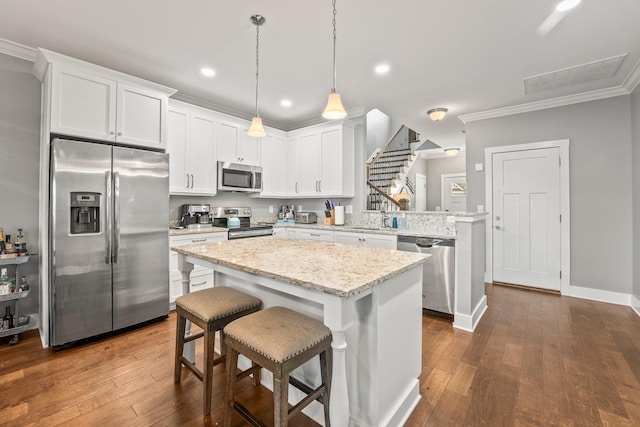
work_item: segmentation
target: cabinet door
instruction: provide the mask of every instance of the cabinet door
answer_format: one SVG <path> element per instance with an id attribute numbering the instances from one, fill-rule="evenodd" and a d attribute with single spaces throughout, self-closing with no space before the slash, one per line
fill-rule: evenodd
<path id="1" fill-rule="evenodd" d="M 260 195 L 277 196 L 286 196 L 287 192 L 287 165 L 288 161 L 287 152 L 287 141 L 284 139 L 268 136 L 260 140 L 261 148 L 261 164 L 263 168 L 263 189 Z"/>
<path id="2" fill-rule="evenodd" d="M 117 98 L 116 141 L 140 147 L 147 147 L 161 149 L 166 149 L 165 131 L 166 127 L 166 113 L 168 98 L 164 95 L 151 90 L 119 83 L 117 87 Z"/>
<path id="3" fill-rule="evenodd" d="M 190 138 L 190 142 L 188 146 L 188 170 L 191 180 L 191 187 L 190 191 L 195 194 L 208 195 L 216 195 L 216 173 L 215 150 L 215 132 L 216 124 L 213 119 L 204 115 L 196 114 L 192 114 L 190 124 L 191 129 Z"/>
<path id="4" fill-rule="evenodd" d="M 115 141 L 116 121 L 116 82 L 79 71 L 68 71 L 63 68 L 52 73 L 51 132 L 102 140 Z"/>
<path id="5" fill-rule="evenodd" d="M 312 240 L 330 242 L 334 242 L 334 235 L 333 231 L 316 230 L 308 229 L 296 229 L 296 239 Z"/>
<path id="6" fill-rule="evenodd" d="M 260 165 L 261 158 L 260 142 L 261 138 L 252 137 L 247 134 L 249 128 L 242 128 L 240 135 L 240 145 L 239 154 L 240 162 L 251 165 Z"/>
<path id="7" fill-rule="evenodd" d="M 298 187 L 297 194 L 301 196 L 318 195 L 320 183 L 319 175 L 321 158 L 320 157 L 320 134 L 312 134 L 300 137 L 297 141 L 297 161 L 299 174 L 297 179 Z"/>
<path id="8" fill-rule="evenodd" d="M 239 127 L 234 124 L 225 122 L 220 122 L 218 126 L 217 160 L 236 163 L 239 162 L 238 147 L 239 134 L 240 130 Z"/>
<path id="9" fill-rule="evenodd" d="M 320 165 L 321 167 L 319 179 L 319 190 L 322 195 L 339 195 L 343 193 L 342 186 L 343 162 L 342 136 L 340 128 L 330 131 L 322 132 L 320 136 L 321 140 L 321 146 Z"/>
<path id="10" fill-rule="evenodd" d="M 170 155 L 170 193 L 184 193 L 189 191 L 190 183 L 190 179 L 187 169 L 187 148 L 189 136 L 189 113 L 183 110 L 170 108 L 167 114 L 168 121 L 167 128 L 167 151 Z"/>

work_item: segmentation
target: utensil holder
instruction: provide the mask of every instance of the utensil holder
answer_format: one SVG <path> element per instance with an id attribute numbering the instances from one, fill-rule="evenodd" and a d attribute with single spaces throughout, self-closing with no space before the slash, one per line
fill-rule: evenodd
<path id="1" fill-rule="evenodd" d="M 324 218 L 324 225 L 335 225 L 335 210 L 331 209 L 333 210 L 330 210 L 330 215 L 332 215 L 328 218 Z"/>

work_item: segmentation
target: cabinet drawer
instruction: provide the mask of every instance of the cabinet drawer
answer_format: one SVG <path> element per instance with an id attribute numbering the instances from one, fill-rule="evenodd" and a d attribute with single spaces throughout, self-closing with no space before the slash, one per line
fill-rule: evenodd
<path id="1" fill-rule="evenodd" d="M 197 234 L 182 236 L 170 236 L 169 246 L 179 246 L 203 243 L 210 243 L 220 241 L 227 240 L 227 233 L 203 233 L 201 234 Z M 170 251 L 170 275 L 180 275 L 177 264 L 178 254 L 174 251 Z M 192 274 L 205 271 L 209 271 L 205 267 L 195 266 Z"/>
<path id="2" fill-rule="evenodd" d="M 312 240 L 330 242 L 334 242 L 334 235 L 333 231 L 320 230 L 300 229 L 295 229 L 295 238 L 300 239 Z"/>
<path id="3" fill-rule="evenodd" d="M 205 273 L 195 274 L 195 269 L 191 276 L 190 287 L 190 292 L 194 292 L 213 287 L 214 283 L 213 272 L 205 269 Z M 182 295 L 182 282 L 180 276 L 172 276 L 170 283 L 170 304 L 175 304 L 176 298 Z"/>

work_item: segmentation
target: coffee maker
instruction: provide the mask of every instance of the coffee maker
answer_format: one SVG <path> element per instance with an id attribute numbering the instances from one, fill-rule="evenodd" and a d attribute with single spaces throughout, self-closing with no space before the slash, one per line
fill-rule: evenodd
<path id="1" fill-rule="evenodd" d="M 194 228 L 202 226 L 211 225 L 210 212 L 210 204 L 183 204 L 180 209 L 180 218 L 181 226 L 188 228 Z"/>

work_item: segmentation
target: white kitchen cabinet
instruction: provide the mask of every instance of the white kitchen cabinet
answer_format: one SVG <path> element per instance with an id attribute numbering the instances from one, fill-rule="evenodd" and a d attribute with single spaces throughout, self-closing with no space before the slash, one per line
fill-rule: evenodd
<path id="1" fill-rule="evenodd" d="M 361 233 L 345 231 L 335 231 L 335 243 L 347 244 L 351 245 L 367 247 L 373 247 L 393 250 L 397 249 L 397 236 L 393 235 L 387 235 L 367 233 Z"/>
<path id="2" fill-rule="evenodd" d="M 247 134 L 248 128 L 248 122 L 246 125 L 225 121 L 220 121 L 218 127 L 218 141 L 217 160 L 222 161 L 236 163 L 242 163 L 252 165 L 260 165 L 260 139 L 248 136 Z"/>
<path id="3" fill-rule="evenodd" d="M 170 194 L 197 195 L 207 195 L 212 196 L 216 194 L 216 172 L 215 149 L 216 122 L 213 117 L 200 109 L 177 102 L 173 102 L 168 111 L 168 128 L 167 151 L 170 155 Z"/>
<path id="4" fill-rule="evenodd" d="M 354 130 L 348 122 L 342 122 L 341 124 L 319 125 L 292 132 L 289 147 L 290 184 L 289 191 L 289 197 L 353 197 L 354 193 Z"/>
<path id="5" fill-rule="evenodd" d="M 274 227 L 273 230 L 273 236 L 279 237 L 283 238 L 288 237 L 287 234 L 287 228 L 283 227 Z"/>
<path id="6" fill-rule="evenodd" d="M 288 152 L 287 139 L 269 135 L 260 139 L 261 165 L 263 169 L 263 187 L 260 196 L 283 197 L 287 197 L 287 188 Z"/>
<path id="7" fill-rule="evenodd" d="M 45 111 L 50 121 L 48 126 L 51 133 L 101 140 L 135 146 L 164 150 L 166 146 L 166 114 L 169 96 L 176 91 L 156 84 L 59 54 L 40 49 L 34 67 L 34 74 L 44 82 L 45 100 L 49 101 Z"/>
<path id="8" fill-rule="evenodd" d="M 289 228 L 287 232 L 287 237 L 300 239 L 330 242 L 334 242 L 334 232 L 327 230 L 321 230 L 301 228 Z"/>
<path id="9" fill-rule="evenodd" d="M 206 243 L 227 240 L 227 233 L 222 232 L 218 233 L 204 233 L 174 236 L 169 236 L 169 246 L 180 246 L 192 244 Z M 178 267 L 178 253 L 170 250 L 170 303 L 173 307 L 176 298 L 182 295 L 182 277 Z M 191 292 L 211 287 L 213 287 L 214 283 L 213 272 L 210 270 L 196 265 L 191 273 L 191 281 L 190 288 Z"/>

